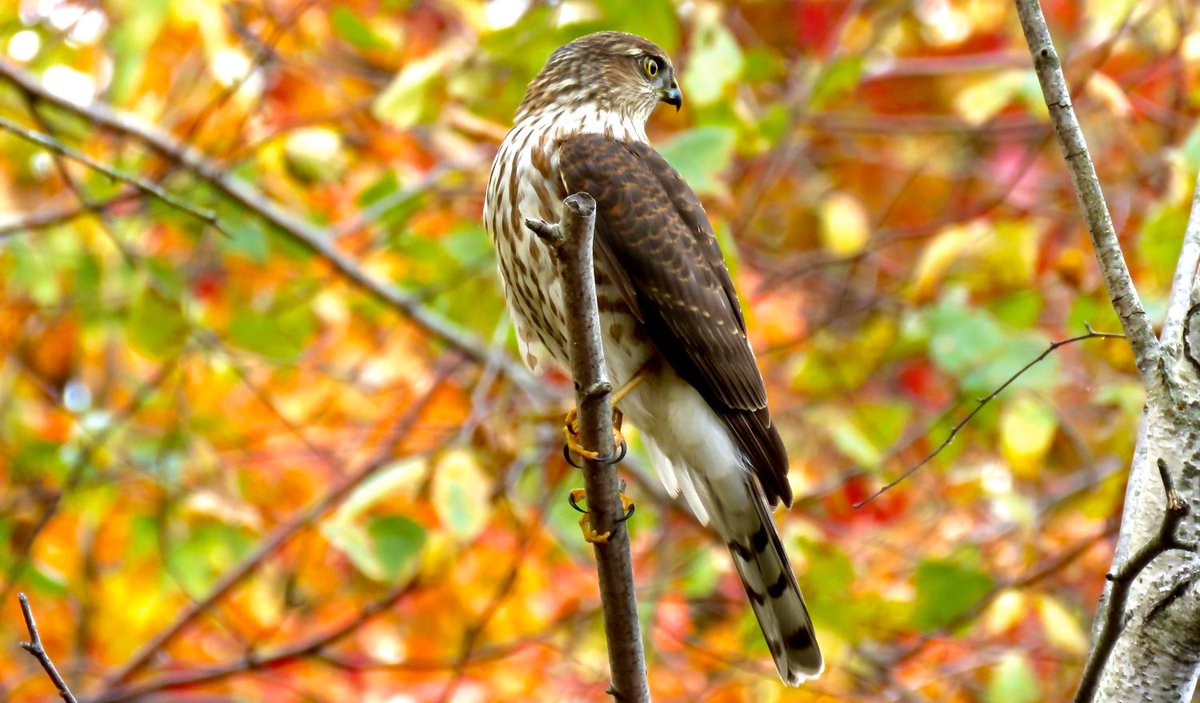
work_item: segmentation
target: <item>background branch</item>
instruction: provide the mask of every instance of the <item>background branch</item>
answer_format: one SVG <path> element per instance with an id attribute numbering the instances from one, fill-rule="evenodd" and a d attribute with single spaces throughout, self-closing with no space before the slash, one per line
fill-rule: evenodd
<path id="1" fill-rule="evenodd" d="M 58 672 L 49 655 L 44 649 L 29 601 L 25 594 L 21 593 L 18 597 L 30 639 L 28 642 L 22 642 L 20 646 L 36 658 L 54 684 L 59 695 L 66 703 L 76 703 L 76 700 L 62 677 Z"/>
<path id="2" fill-rule="evenodd" d="M 564 200 L 562 220 L 557 226 L 530 219 L 525 224 L 547 242 L 553 252 L 563 284 L 571 362 L 582 445 L 602 457 L 612 457 L 615 453 L 609 383 L 601 340 L 593 261 L 595 202 L 587 193 L 577 193 Z M 637 609 L 628 530 L 622 519 L 626 514 L 620 498 L 620 483 L 614 463 L 585 460 L 584 476 L 591 527 L 598 533 L 610 533 L 606 542 L 594 544 L 612 682 L 609 692 L 620 703 L 642 703 L 650 701 L 645 661 Z"/>
<path id="3" fill-rule="evenodd" d="M 485 364 L 494 355 L 503 355 L 497 365 L 505 376 L 536 397 L 545 398 L 546 390 L 527 370 L 501 350 L 493 350 L 453 322 L 425 307 L 416 299 L 396 287 L 369 274 L 353 259 L 338 249 L 327 231 L 310 223 L 284 208 L 248 183 L 231 175 L 224 167 L 208 159 L 197 150 L 180 142 L 168 133 L 134 120 L 99 101 L 81 105 L 54 94 L 6 60 L 0 60 L 0 78 L 9 82 L 30 99 L 49 104 L 85 119 L 100 128 L 133 139 L 171 163 L 186 170 L 230 199 L 277 228 L 286 236 L 328 262 L 336 273 L 353 285 L 385 303 L 405 316 L 424 332 L 454 348 L 475 363 Z"/>

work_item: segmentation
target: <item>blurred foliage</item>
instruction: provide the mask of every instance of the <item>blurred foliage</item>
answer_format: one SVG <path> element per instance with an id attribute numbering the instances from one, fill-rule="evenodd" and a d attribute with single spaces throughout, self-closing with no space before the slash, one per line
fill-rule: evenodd
<path id="1" fill-rule="evenodd" d="M 654 695 L 660 701 L 1057 701 L 1071 696 L 1085 652 L 1091 612 L 1103 582 L 1142 399 L 1124 343 L 1094 340 L 1061 348 L 981 412 L 943 452 L 897 488 L 860 508 L 852 506 L 929 453 L 977 402 L 1057 338 L 1117 329 L 1007 0 L 712 2 L 708 0 L 416 1 L 21 0 L 0 5 L 2 59 L 72 102 L 105 101 L 137 123 L 156 126 L 306 221 L 355 264 L 481 340 L 515 352 L 479 213 L 490 160 L 529 79 L 558 44 L 603 27 L 639 32 L 668 48 L 681 68 L 686 109 L 655 114 L 650 137 L 702 195 L 735 274 L 791 461 L 797 507 L 778 516 L 830 661 L 824 678 L 799 690 L 782 689 L 722 546 L 664 497 L 636 440 L 625 468 L 640 509 L 630 524 Z M 603 701 L 607 677 L 592 562 L 564 496 L 580 479 L 560 460 L 554 423 L 562 404 L 523 392 L 493 365 L 477 365 L 344 277 L 283 230 L 145 145 L 27 96 L 0 78 L 0 114 L 217 213 L 224 233 L 107 177 L 0 132 L 0 641 L 24 639 L 14 593 L 31 595 L 47 647 L 79 694 L 93 695 L 155 635 L 249 559 L 253 566 L 129 678 L 154 700 L 323 701 Z M 1133 274 L 1152 316 L 1161 316 L 1200 158 L 1200 21 L 1191 2 L 1043 2 Z M 52 691 L 31 657 L 0 657 L 0 696 L 7 701 L 50 700 Z M 568 387 L 558 375 L 543 385 L 561 399 Z"/>

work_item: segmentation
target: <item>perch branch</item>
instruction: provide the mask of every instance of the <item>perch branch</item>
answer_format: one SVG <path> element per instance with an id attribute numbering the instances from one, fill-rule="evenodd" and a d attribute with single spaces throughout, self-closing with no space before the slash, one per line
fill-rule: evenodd
<path id="1" fill-rule="evenodd" d="M 1074 190 L 1083 213 L 1101 271 L 1113 305 L 1134 353 L 1136 363 L 1151 398 L 1167 391 L 1166 378 L 1163 372 L 1161 350 L 1134 286 L 1119 243 L 1084 136 L 1075 114 L 1059 57 L 1055 49 L 1038 0 L 1016 0 L 1018 14 L 1055 132 L 1070 173 Z"/>
<path id="2" fill-rule="evenodd" d="M 503 351 L 494 351 L 456 324 L 422 305 L 420 300 L 392 285 L 369 274 L 355 261 L 336 247 L 328 231 L 312 224 L 277 203 L 248 183 L 230 174 L 227 169 L 168 133 L 134 119 L 98 100 L 83 106 L 56 95 L 11 63 L 0 59 L 0 79 L 9 82 L 26 96 L 73 114 L 104 130 L 133 140 L 173 164 L 187 171 L 223 195 L 276 228 L 285 236 L 326 261 L 344 280 L 396 310 L 424 332 L 453 348 L 475 363 L 482 364 Z M 544 398 L 547 394 L 543 386 L 517 362 L 505 355 L 498 364 L 504 375 L 536 398 Z"/>
<path id="3" fill-rule="evenodd" d="M 28 632 L 30 636 L 30 641 L 20 643 L 21 647 L 35 657 L 54 684 L 59 695 L 65 703 L 76 703 L 76 699 L 69 689 L 66 683 L 55 667 L 49 655 L 44 649 L 29 601 L 24 593 L 19 593 L 18 597 Z"/>
<path id="4" fill-rule="evenodd" d="M 1132 584 L 1140 573 L 1157 557 L 1167 551 L 1177 549 L 1195 551 L 1196 547 L 1183 542 L 1178 538 L 1179 525 L 1190 512 L 1188 504 L 1179 497 L 1165 461 L 1159 457 L 1157 467 L 1164 491 L 1166 504 L 1158 532 L 1117 570 L 1106 574 L 1106 579 L 1112 584 L 1107 602 L 1102 626 L 1085 666 L 1075 698 L 1076 703 L 1087 703 L 1094 699 L 1102 672 L 1126 623 L 1126 605 Z"/>
<path id="5" fill-rule="evenodd" d="M 1060 347 L 1073 343 L 1095 338 L 1111 339 L 1125 337 L 1121 334 L 1097 332 L 1085 323 L 1086 334 L 1052 342 L 1043 352 L 1022 367 L 988 395 L 978 399 L 976 407 L 952 427 L 943 441 L 916 464 L 866 498 L 854 504 L 855 509 L 861 508 L 901 483 L 934 458 L 950 445 L 962 428 L 968 423 L 989 403 L 997 397 L 1021 376 Z"/>
<path id="6" fill-rule="evenodd" d="M 601 341 L 593 261 L 595 202 L 587 193 L 577 193 L 564 200 L 562 220 L 557 225 L 529 219 L 525 224 L 548 244 L 554 255 L 563 286 L 571 361 L 582 446 L 602 457 L 611 457 L 615 452 L 610 399 L 611 391 Z M 629 536 L 621 520 L 625 515 L 616 468 L 610 462 L 585 460 L 584 477 L 592 529 L 599 533 L 610 532 L 609 540 L 594 545 L 612 683 L 608 691 L 618 703 L 648 703 L 650 699 L 634 586 Z"/>

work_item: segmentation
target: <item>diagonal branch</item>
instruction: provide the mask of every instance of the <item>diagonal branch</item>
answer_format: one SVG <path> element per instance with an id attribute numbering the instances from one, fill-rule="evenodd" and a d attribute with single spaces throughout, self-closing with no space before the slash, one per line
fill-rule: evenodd
<path id="1" fill-rule="evenodd" d="M 1118 240 L 1084 136 L 1075 114 L 1059 57 L 1055 49 L 1038 0 L 1016 0 L 1018 14 L 1055 132 L 1070 173 L 1074 190 L 1083 213 L 1101 271 L 1113 305 L 1132 348 L 1137 366 L 1151 398 L 1168 393 L 1166 378 L 1162 368 L 1162 353 L 1133 283 Z"/>
<path id="2" fill-rule="evenodd" d="M 214 228 L 228 237 L 228 233 L 221 225 L 215 212 L 211 210 L 199 208 L 174 195 L 160 186 L 102 163 L 64 144 L 51 136 L 24 127 L 0 115 L 0 129 L 7 131 L 24 140 L 81 163 L 114 179 L 132 186 L 142 193 L 155 198 L 189 215 Z"/>
<path id="3" fill-rule="evenodd" d="M 564 200 L 562 220 L 558 225 L 527 219 L 525 224 L 548 244 L 554 255 L 563 286 L 571 361 L 582 446 L 604 458 L 615 454 L 609 380 L 601 340 L 593 261 L 593 243 L 596 203 L 587 193 L 577 193 Z M 608 691 L 618 703 L 649 703 L 650 697 L 633 578 L 629 536 L 622 520 L 626 514 L 620 498 L 620 483 L 614 462 L 585 460 L 584 475 L 591 528 L 597 533 L 609 535 L 607 539 L 594 545 L 612 683 Z"/>
<path id="4" fill-rule="evenodd" d="M 252 212 L 276 228 L 284 235 L 329 263 L 340 277 L 401 313 L 420 329 L 458 351 L 474 363 L 485 364 L 494 356 L 501 355 L 497 365 L 506 377 L 534 396 L 544 398 L 547 394 L 545 388 L 526 370 L 501 350 L 493 350 L 461 327 L 422 305 L 420 300 L 389 283 L 367 273 L 357 262 L 337 248 L 328 231 L 312 224 L 282 206 L 248 183 L 232 175 L 221 165 L 167 133 L 130 117 L 99 101 L 84 105 L 77 104 L 54 94 L 11 63 L 0 58 L 0 77 L 34 100 L 54 106 L 84 119 L 100 128 L 131 139 L 173 164 L 189 172 L 234 202 Z"/>
<path id="5" fill-rule="evenodd" d="M 28 598 L 21 592 L 18 597 L 24 618 L 30 637 L 30 642 L 20 642 L 20 646 L 36 658 L 54 684 L 59 695 L 65 703 L 76 703 L 76 699 L 57 670 L 48 654 L 44 649 Z"/>

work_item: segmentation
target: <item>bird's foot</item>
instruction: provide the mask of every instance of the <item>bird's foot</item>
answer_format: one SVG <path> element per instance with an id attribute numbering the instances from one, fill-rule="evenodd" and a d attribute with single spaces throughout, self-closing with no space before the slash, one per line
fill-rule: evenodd
<path id="1" fill-rule="evenodd" d="M 617 450 L 612 457 L 605 459 L 598 452 L 584 448 L 581 442 L 577 408 L 573 408 L 568 412 L 564 421 L 563 430 L 565 442 L 564 455 L 569 463 L 578 468 L 583 468 L 570 459 L 572 454 L 591 461 L 602 461 L 606 463 L 617 463 L 623 459 L 627 450 L 626 442 L 620 430 L 624 415 L 615 406 L 612 410 L 613 430 L 613 442 Z"/>
<path id="2" fill-rule="evenodd" d="M 591 523 L 589 512 L 580 507 L 579 503 L 586 500 L 586 492 L 584 488 L 570 490 L 569 501 L 572 507 L 578 511 L 583 513 L 578 521 L 585 541 L 594 544 L 601 544 L 608 543 L 613 531 L 597 532 Z M 622 504 L 624 516 L 618 522 L 625 522 L 634 514 L 635 508 L 634 501 L 623 493 L 618 494 Z"/>

